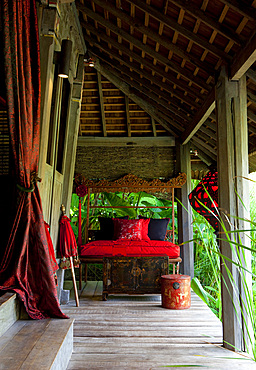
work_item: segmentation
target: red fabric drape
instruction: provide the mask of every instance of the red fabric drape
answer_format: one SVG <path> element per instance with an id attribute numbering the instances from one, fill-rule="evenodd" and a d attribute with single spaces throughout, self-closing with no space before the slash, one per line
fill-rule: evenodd
<path id="1" fill-rule="evenodd" d="M 73 257 L 77 256 L 78 252 L 77 251 L 77 245 L 74 233 L 70 224 L 70 220 L 67 216 L 63 215 L 60 220 L 60 232 L 59 234 L 60 238 L 59 243 L 60 253 L 61 257 L 70 258 L 68 257 Z"/>
<path id="2" fill-rule="evenodd" d="M 49 225 L 48 223 L 44 222 L 45 227 L 46 237 L 48 245 L 49 252 L 51 264 L 53 272 L 54 274 L 59 268 L 59 267 L 56 259 L 53 245 L 49 231 L 50 226 Z"/>
<path id="3" fill-rule="evenodd" d="M 1 0 L 1 6 L 2 28 L 4 44 L 4 54 L 8 117 L 15 175 L 15 180 L 19 189 L 17 197 L 17 205 L 16 216 L 7 247 L 0 265 L 0 289 L 14 291 L 20 296 L 30 317 L 34 319 L 41 319 L 49 317 L 67 317 L 62 313 L 58 302 L 55 282 L 51 265 L 43 217 L 40 197 L 36 182 L 36 175 L 38 168 L 40 121 L 40 59 L 37 17 L 35 0 Z"/>

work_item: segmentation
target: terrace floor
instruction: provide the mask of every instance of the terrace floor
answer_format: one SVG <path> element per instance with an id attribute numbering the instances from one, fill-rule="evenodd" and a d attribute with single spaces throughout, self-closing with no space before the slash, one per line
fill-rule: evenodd
<path id="1" fill-rule="evenodd" d="M 102 282 L 88 282 L 80 295 L 80 306 L 76 308 L 74 299 L 62 307 L 63 311 L 75 320 L 74 327 L 74 348 L 68 369 L 137 369 L 144 370 L 164 368 L 196 368 L 194 367 L 217 369 L 240 369 L 256 369 L 256 363 L 239 354 L 222 348 L 222 327 L 221 323 L 201 299 L 192 292 L 191 308 L 183 310 L 174 310 L 161 308 L 161 295 L 143 295 L 139 296 L 123 295 L 115 295 L 109 296 L 107 301 L 101 301 Z"/>

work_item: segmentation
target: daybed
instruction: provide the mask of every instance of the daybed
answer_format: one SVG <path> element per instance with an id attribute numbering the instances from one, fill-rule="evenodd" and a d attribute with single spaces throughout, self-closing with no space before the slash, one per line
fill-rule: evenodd
<path id="1" fill-rule="evenodd" d="M 186 182 L 186 174 L 181 174 L 177 177 L 165 182 L 157 179 L 149 182 L 138 178 L 133 175 L 127 175 L 121 179 L 113 182 L 105 181 L 96 182 L 82 178 L 80 174 L 75 180 L 77 185 L 86 187 L 88 195 L 87 200 L 87 224 L 86 243 L 82 245 L 81 238 L 81 217 L 79 217 L 79 236 L 78 241 L 80 264 L 80 288 L 81 290 L 82 272 L 82 264 L 85 263 L 85 282 L 87 278 L 87 263 L 102 263 L 104 257 L 113 257 L 117 256 L 128 257 L 144 257 L 169 256 L 169 263 L 173 265 L 173 273 L 175 273 L 175 266 L 177 266 L 177 274 L 180 260 L 180 249 L 178 245 L 174 244 L 174 189 L 179 188 Z M 97 240 L 89 241 L 89 212 L 90 208 L 96 208 L 99 206 L 90 206 L 90 193 L 113 192 L 116 191 L 133 192 L 144 191 L 150 193 L 170 193 L 171 197 L 172 219 L 148 219 L 140 218 L 135 220 L 121 219 L 113 219 L 99 218 L 101 228 L 96 237 Z M 171 233 L 171 242 L 166 240 L 167 228 L 169 220 L 172 226 L 172 230 L 168 231 L 169 237 Z M 150 208 L 148 207 L 138 207 L 141 208 Z"/>

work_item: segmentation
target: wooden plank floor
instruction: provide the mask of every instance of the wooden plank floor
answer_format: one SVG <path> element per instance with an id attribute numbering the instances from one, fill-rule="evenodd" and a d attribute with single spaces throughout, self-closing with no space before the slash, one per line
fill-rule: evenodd
<path id="1" fill-rule="evenodd" d="M 216 369 L 240 369 L 256 369 L 256 363 L 243 356 L 222 348 L 222 327 L 220 322 L 207 306 L 192 292 L 191 308 L 184 310 L 173 310 L 161 308 L 161 295 L 145 295 L 141 296 L 111 295 L 106 302 L 101 300 L 102 282 L 88 282 L 82 292 L 80 299 L 80 307 L 75 307 L 75 301 L 70 301 L 68 305 L 62 306 L 63 311 L 75 320 L 74 327 L 74 350 L 69 364 L 68 369 L 137 369 L 144 370 L 157 369 L 165 367 L 187 369 L 196 367 Z"/>

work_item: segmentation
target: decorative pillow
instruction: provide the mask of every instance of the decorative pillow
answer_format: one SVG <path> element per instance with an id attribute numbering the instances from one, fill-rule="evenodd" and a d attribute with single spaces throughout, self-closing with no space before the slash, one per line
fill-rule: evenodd
<path id="1" fill-rule="evenodd" d="M 145 220 L 137 220 L 139 219 L 133 220 L 126 220 L 114 219 L 114 238 L 119 240 L 121 239 L 138 240 L 142 240 L 142 231 L 144 222 L 143 221 Z"/>
<path id="2" fill-rule="evenodd" d="M 152 219 L 151 217 L 148 227 L 148 236 L 150 240 L 160 240 L 164 241 L 167 230 L 167 227 L 170 220 L 170 218 L 158 219 Z M 146 219 L 142 216 L 139 216 L 139 219 Z"/>
<path id="3" fill-rule="evenodd" d="M 114 219 L 110 218 L 103 217 L 99 217 L 100 227 L 100 232 L 97 236 L 97 240 L 113 240 L 114 238 Z M 124 219 L 128 220 L 128 216 L 124 216 L 117 219 Z"/>
<path id="4" fill-rule="evenodd" d="M 142 235 L 142 240 L 145 240 L 149 241 L 150 239 L 148 235 L 148 230 L 150 219 L 142 219 L 140 220 L 144 222 L 142 222 L 142 227 L 141 231 Z"/>

